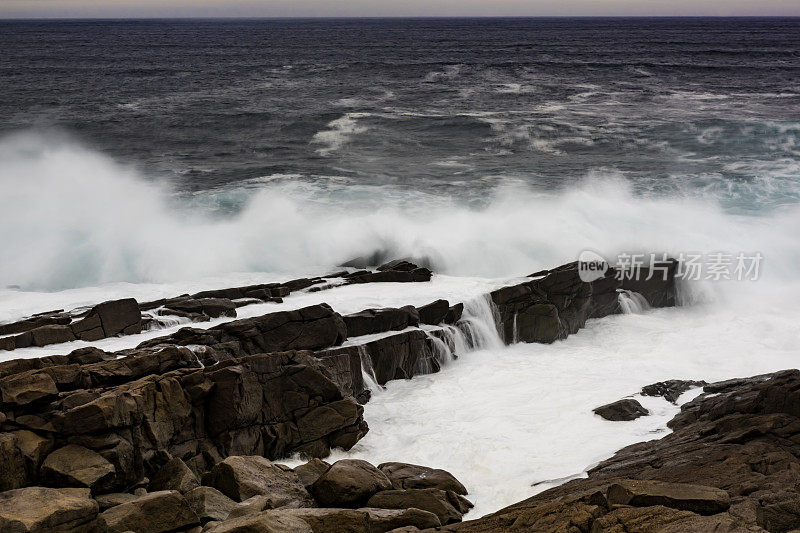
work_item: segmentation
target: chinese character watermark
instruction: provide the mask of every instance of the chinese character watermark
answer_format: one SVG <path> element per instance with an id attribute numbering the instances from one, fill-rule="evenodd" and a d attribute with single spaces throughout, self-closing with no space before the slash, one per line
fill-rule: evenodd
<path id="1" fill-rule="evenodd" d="M 581 252 L 577 264 L 580 279 L 585 282 L 591 282 L 603 277 L 612 276 L 619 280 L 667 280 L 671 278 L 693 281 L 707 280 L 712 281 L 757 281 L 761 275 L 763 256 L 760 252 L 740 252 L 734 253 L 719 251 L 708 253 L 683 252 L 673 256 L 666 254 L 621 253 L 610 262 L 596 252 L 586 250 Z"/>

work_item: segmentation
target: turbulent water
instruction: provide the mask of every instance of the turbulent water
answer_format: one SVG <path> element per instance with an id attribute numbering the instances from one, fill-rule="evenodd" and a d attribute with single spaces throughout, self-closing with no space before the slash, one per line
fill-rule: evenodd
<path id="1" fill-rule="evenodd" d="M 465 482 L 477 504 L 472 516 L 498 509 L 581 472 L 625 444 L 660 435 L 677 408 L 659 400 L 642 400 L 655 414 L 629 423 L 604 422 L 590 413 L 593 407 L 637 392 L 642 385 L 668 378 L 719 379 L 797 366 L 800 347 L 797 270 L 800 249 L 800 19 L 439 19 L 435 20 L 0 22 L 0 320 L 127 295 L 143 299 L 328 271 L 344 260 L 378 251 L 429 258 L 437 274 L 431 284 L 361 286 L 290 296 L 283 305 L 241 307 L 240 317 L 327 300 L 340 313 L 384 305 L 424 304 L 439 296 L 465 302 L 528 273 L 576 259 L 587 248 L 611 257 L 620 252 L 763 254 L 758 281 L 694 281 L 681 285 L 682 308 L 650 311 L 633 294 L 620 297 L 628 314 L 593 321 L 580 333 L 554 345 L 501 345 L 488 337 L 434 375 L 391 383 L 365 407 L 371 431 L 349 454 L 375 461 L 402 460 L 447 468 Z M 129 347 L 164 331 L 97 342 L 108 349 Z M 67 352 L 83 342 L 14 352 L 25 357 Z M 472 321 L 491 333 L 490 314 L 475 300 Z"/>

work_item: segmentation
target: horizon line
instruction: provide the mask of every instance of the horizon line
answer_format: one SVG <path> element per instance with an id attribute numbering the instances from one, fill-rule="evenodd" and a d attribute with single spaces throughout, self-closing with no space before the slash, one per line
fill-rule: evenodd
<path id="1" fill-rule="evenodd" d="M 61 21 L 110 21 L 114 20 L 127 21 L 152 20 L 221 20 L 332 20 L 425 20 L 448 19 L 599 19 L 699 19 L 707 18 L 726 19 L 791 19 L 800 18 L 800 14 L 795 15 L 420 15 L 352 16 L 146 16 L 124 17 L 108 16 L 92 17 L 80 16 L 72 17 L 54 16 L 8 17 L 0 16 L 0 21 L 34 21 L 38 20 Z"/>

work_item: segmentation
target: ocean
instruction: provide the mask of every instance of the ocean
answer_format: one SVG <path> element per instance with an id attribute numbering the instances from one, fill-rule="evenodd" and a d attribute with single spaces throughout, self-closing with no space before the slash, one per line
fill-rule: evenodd
<path id="1" fill-rule="evenodd" d="M 477 505 L 468 518 L 494 511 L 586 470 L 624 445 L 662 435 L 678 408 L 661 400 L 638 398 L 655 414 L 625 423 L 606 422 L 590 411 L 661 379 L 722 379 L 797 367 L 800 356 L 800 283 L 800 19 L 735 18 L 551 18 L 543 19 L 455 19 L 0 21 L 0 321 L 127 296 L 145 300 L 202 290 L 331 272 L 344 261 L 379 251 L 390 257 L 427 257 L 436 275 L 429 284 L 372 284 L 290 296 L 283 303 L 241 308 L 240 317 L 327 301 L 342 314 L 378 306 L 422 305 L 438 297 L 472 302 L 471 318 L 490 332 L 480 350 L 462 354 L 437 374 L 388 383 L 365 408 L 371 431 L 347 456 L 379 461 L 397 460 L 445 468 L 465 483 Z M 479 296 L 536 271 L 572 261 L 585 249 L 612 259 L 622 253 L 764 257 L 757 280 L 690 279 L 681 284 L 681 308 L 639 311 L 592 321 L 585 330 L 553 345 L 504 345 L 491 339 L 491 318 Z M 120 350 L 175 328 L 99 341 L 93 345 Z M 13 358 L 67 353 L 87 343 L 16 350 Z"/>

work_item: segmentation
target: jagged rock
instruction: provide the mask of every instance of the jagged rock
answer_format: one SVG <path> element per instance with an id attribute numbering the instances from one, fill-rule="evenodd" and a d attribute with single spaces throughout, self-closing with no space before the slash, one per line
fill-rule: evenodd
<path id="1" fill-rule="evenodd" d="M 140 308 L 136 300 L 132 298 L 117 300 L 107 301 L 93 307 L 84 318 L 70 325 L 75 336 L 83 340 L 92 341 L 120 334 L 133 334 L 140 333 L 142 329 Z"/>
<path id="2" fill-rule="evenodd" d="M 429 269 L 417 267 L 416 265 L 403 263 L 402 267 L 405 270 L 388 269 L 388 268 L 374 272 L 361 271 L 348 274 L 345 277 L 348 283 L 365 283 L 388 282 L 404 283 L 409 282 L 426 282 L 431 280 L 432 273 Z M 409 265 L 416 267 L 409 270 Z"/>
<path id="3" fill-rule="evenodd" d="M 419 361 L 433 352 L 432 342 L 423 330 L 410 330 L 373 340 L 360 346 L 354 345 L 317 352 L 318 357 L 332 356 L 346 354 L 354 366 L 351 376 L 360 375 L 360 355 L 361 351 L 370 357 L 377 382 L 382 385 L 389 381 L 396 379 L 408 379 L 421 372 Z M 364 389 L 363 381 L 359 379 L 357 383 L 353 380 L 353 389 Z M 432 371 L 438 370 L 437 366 Z"/>
<path id="4" fill-rule="evenodd" d="M 436 515 L 442 525 L 461 521 L 463 514 L 457 507 L 461 507 L 461 503 L 454 492 L 450 494 L 446 491 L 438 489 L 429 488 L 427 489 L 416 489 L 384 490 L 373 495 L 367 502 L 367 506 L 385 509 L 406 509 L 415 508 L 430 512 Z"/>
<path id="5" fill-rule="evenodd" d="M 2 337 L 0 340 L 0 351 L 11 351 L 16 349 L 16 343 L 14 337 Z"/>
<path id="6" fill-rule="evenodd" d="M 37 476 L 38 470 L 44 456 L 52 449 L 53 443 L 51 439 L 40 436 L 28 430 L 19 430 L 0 434 L 0 491 L 9 490 L 24 487 L 34 482 Z"/>
<path id="7" fill-rule="evenodd" d="M 210 527 L 205 528 L 202 533 L 313 533 L 311 527 L 302 519 L 282 512 L 268 511 L 258 514 L 230 519 L 217 523 L 209 523 Z"/>
<path id="8" fill-rule="evenodd" d="M 270 297 L 266 296 L 263 298 L 255 298 L 251 297 L 243 298 L 232 300 L 236 307 L 236 308 L 243 307 L 249 305 L 260 304 L 270 300 Z M 266 289 L 264 292 L 266 293 Z"/>
<path id="9" fill-rule="evenodd" d="M 384 337 L 371 342 L 365 345 L 367 352 L 371 358 L 376 378 L 379 384 L 383 385 L 387 382 L 394 379 L 409 379 L 413 376 L 417 362 L 430 342 L 422 330 L 405 332 L 401 334 Z"/>
<path id="10" fill-rule="evenodd" d="M 378 271 L 391 271 L 410 272 L 415 270 L 419 268 L 416 264 L 404 259 L 398 259 L 386 263 L 379 266 L 377 268 Z"/>
<path id="11" fill-rule="evenodd" d="M 38 469 L 42 461 L 52 450 L 54 442 L 51 438 L 44 437 L 28 430 L 19 430 L 8 433 L 16 439 L 16 444 L 22 453 L 24 457 L 28 460 L 32 470 Z"/>
<path id="12" fill-rule="evenodd" d="M 164 346 L 125 351 L 125 357 L 85 364 L 67 364 L 73 354 L 47 363 L 3 365 L 0 371 L 8 373 L 20 368 L 35 368 L 0 378 L 3 411 L 15 409 L 15 427 L 24 427 L 97 452 L 116 469 L 116 481 L 104 490 L 126 489 L 146 476 L 152 477 L 170 455 L 183 458 L 191 470 L 202 473 L 228 455 L 254 454 L 277 458 L 297 451 L 312 456 L 326 456 L 332 447 L 350 448 L 368 429 L 363 419 L 363 408 L 338 383 L 351 382 L 351 372 L 361 372 L 346 356 L 318 358 L 309 352 L 282 352 L 216 361 L 217 350 L 204 353 L 208 366 L 202 369 L 195 353 L 184 347 Z M 17 464 L 12 481 L 4 478 L 5 488 L 15 488 L 35 482 L 28 471 L 30 460 L 14 448 L 14 441 L 4 438 L 2 451 Z M 105 355 L 84 353 L 80 357 L 105 359 Z"/>
<path id="13" fill-rule="evenodd" d="M 691 389 L 707 385 L 706 381 L 680 380 L 669 380 L 645 386 L 641 390 L 641 394 L 645 396 L 661 396 L 671 403 L 675 404 L 680 396 L 685 392 Z"/>
<path id="14" fill-rule="evenodd" d="M 35 370 L 13 375 L 0 379 L 0 396 L 3 404 L 22 406 L 26 405 L 32 402 L 49 398 L 58 394 L 58 389 L 52 378 L 46 372 Z"/>
<path id="15" fill-rule="evenodd" d="M 95 496 L 95 499 L 99 505 L 100 511 L 104 511 L 109 508 L 136 500 L 140 496 L 129 493 L 110 493 Z"/>
<path id="16" fill-rule="evenodd" d="M 592 525 L 592 533 L 620 533 L 654 531 L 661 533 L 711 532 L 723 531 L 730 533 L 741 533 L 764 530 L 743 526 L 741 520 L 726 514 L 710 516 L 702 516 L 686 511 L 682 511 L 662 506 L 642 507 L 644 508 L 630 507 L 618 508 L 599 518 Z"/>
<path id="17" fill-rule="evenodd" d="M 0 491 L 3 491 L 20 488 L 30 484 L 32 477 L 27 468 L 25 459 L 17 444 L 16 438 L 12 435 L 8 433 L 0 433 Z"/>
<path id="18" fill-rule="evenodd" d="M 184 494 L 200 486 L 200 484 L 196 476 L 180 458 L 172 458 L 160 469 L 151 480 L 148 486 L 148 492 L 154 492 L 168 490 L 173 490 Z"/>
<path id="19" fill-rule="evenodd" d="M 778 531 L 782 532 L 791 531 L 797 531 L 800 526 L 800 499 L 795 491 L 788 491 L 783 490 L 765 494 L 761 497 L 756 512 L 756 518 L 759 525 L 769 531 Z"/>
<path id="20" fill-rule="evenodd" d="M 659 505 L 676 509 L 689 511 L 700 514 L 714 514 L 725 511 L 731 506 L 730 497 L 726 491 L 712 487 L 681 483 L 672 483 L 650 480 L 620 480 L 609 486 L 607 494 L 607 499 L 610 505 L 628 505 L 636 507 Z"/>
<path id="21" fill-rule="evenodd" d="M 592 411 L 606 420 L 615 421 L 629 421 L 640 417 L 649 415 L 649 411 L 642 406 L 637 400 L 631 399 L 623 399 L 596 408 Z"/>
<path id="22" fill-rule="evenodd" d="M 178 530 L 201 524 L 200 520 L 182 495 L 175 491 L 163 491 L 146 494 L 136 499 L 110 508 L 99 515 L 99 520 L 109 533 L 122 533 L 128 531 L 134 531 L 138 533 L 159 533 Z"/>
<path id="23" fill-rule="evenodd" d="M 320 476 L 330 468 L 330 464 L 318 458 L 315 458 L 310 461 L 294 468 L 294 472 L 297 474 L 300 481 L 305 487 L 312 485 Z"/>
<path id="24" fill-rule="evenodd" d="M 625 281 L 616 269 L 608 269 L 604 276 L 591 282 L 582 282 L 578 270 L 578 262 L 573 262 L 553 269 L 530 274 L 534 279 L 525 283 L 496 290 L 490 294 L 500 316 L 502 333 L 506 342 L 537 342 L 550 343 L 575 333 L 584 326 L 587 318 L 598 318 L 619 312 L 617 289 L 625 289 L 641 293 L 653 307 L 675 306 L 675 274 L 674 261 L 670 260 L 665 271 L 668 278 L 664 281 L 657 279 L 646 280 L 650 271 L 644 271 L 641 281 L 631 280 Z"/>
<path id="25" fill-rule="evenodd" d="M 420 322 L 420 317 L 416 309 L 412 306 L 408 306 L 398 309 L 393 308 L 375 309 L 369 309 L 342 317 L 346 325 L 348 337 L 354 337 L 381 332 L 402 330 L 410 326 L 418 326 Z"/>
<path id="26" fill-rule="evenodd" d="M 105 361 L 109 361 L 117 359 L 117 356 L 94 347 L 85 347 L 73 351 L 69 353 L 65 362 L 58 364 L 77 364 L 86 365 Z M 58 366 L 56 365 L 48 365 L 51 366 Z"/>
<path id="27" fill-rule="evenodd" d="M 615 269 L 608 269 L 603 277 L 601 277 L 591 282 L 591 298 L 588 307 L 587 318 L 600 318 L 611 315 L 620 313 L 621 309 L 619 301 L 619 291 L 622 286 L 622 282 L 619 278 L 618 273 Z"/>
<path id="28" fill-rule="evenodd" d="M 82 446 L 68 445 L 49 454 L 42 464 L 41 469 L 41 476 L 50 485 L 60 487 L 85 487 L 90 489 L 94 492 L 108 488 L 113 485 L 116 475 L 116 470 L 114 466 L 99 454 Z"/>
<path id="29" fill-rule="evenodd" d="M 87 489 L 58 489 L 39 487 L 27 487 L 0 493 L 0 531 L 11 533 L 42 533 L 64 531 L 90 531 L 98 515 L 98 504 L 91 497 Z"/>
<path id="30" fill-rule="evenodd" d="M 338 533 L 342 532 L 365 533 L 381 533 L 393 530 L 398 527 L 411 526 L 423 528 L 439 527 L 441 524 L 436 516 L 432 513 L 418 509 L 405 509 L 401 510 L 369 508 L 351 509 L 321 508 L 307 508 L 301 509 L 276 510 L 269 513 L 274 516 L 290 516 L 300 518 L 310 526 L 314 533 Z"/>
<path id="31" fill-rule="evenodd" d="M 257 495 L 267 496 L 271 502 L 271 508 L 287 506 L 298 507 L 304 507 L 313 505 L 313 501 L 295 473 L 286 467 L 274 464 L 265 458 L 256 456 L 234 456 L 227 458 L 215 466 L 203 478 L 203 484 L 214 487 L 233 500 L 240 502 Z"/>
<path id="32" fill-rule="evenodd" d="M 476 520 L 450 525 L 447 530 L 456 531 L 482 532 L 505 531 L 558 532 L 588 532 L 595 533 L 591 526 L 608 511 L 601 502 L 591 501 L 587 498 L 565 498 L 555 502 L 545 502 L 513 511 L 502 510 L 497 513 Z"/>
<path id="33" fill-rule="evenodd" d="M 442 523 L 434 513 L 415 508 L 407 509 L 396 509 L 360 508 L 359 511 L 367 512 L 369 529 L 370 533 L 377 533 L 390 531 L 394 531 L 398 528 L 405 527 L 415 528 L 419 530 L 424 529 L 441 527 Z"/>
<path id="34" fill-rule="evenodd" d="M 703 387 L 703 391 L 707 393 L 717 393 L 730 392 L 748 386 L 754 386 L 771 379 L 775 377 L 775 373 L 764 374 L 743 378 L 737 378 L 711 383 L 707 384 Z"/>
<path id="35" fill-rule="evenodd" d="M 463 303 L 459 303 L 450 307 L 446 315 L 445 314 L 444 322 L 447 324 L 456 324 L 460 320 L 463 313 L 464 306 Z"/>
<path id="36" fill-rule="evenodd" d="M 461 495 L 467 495 L 467 489 L 450 473 L 444 470 L 398 462 L 389 462 L 378 465 L 378 469 L 382 471 L 391 482 L 394 489 L 417 489 L 434 488 L 444 490 L 449 490 Z"/>
<path id="37" fill-rule="evenodd" d="M 289 516 L 301 519 L 309 526 L 314 533 L 369 532 L 369 521 L 367 513 L 350 509 L 320 508 L 307 508 L 303 509 L 280 510 L 269 512 L 274 516 Z"/>
<path id="38" fill-rule="evenodd" d="M 215 318 L 223 316 L 236 317 L 236 305 L 230 298 L 204 298 L 180 297 L 165 300 L 164 305 L 167 310 L 180 312 L 186 314 L 195 314 L 204 315 L 208 317 Z"/>
<path id="39" fill-rule="evenodd" d="M 256 495 L 245 500 L 239 503 L 235 503 L 228 516 L 228 519 L 232 519 L 247 516 L 255 515 L 267 510 L 275 509 L 273 499 L 268 496 L 262 495 Z"/>
<path id="40" fill-rule="evenodd" d="M 184 495 L 189 505 L 197 515 L 202 523 L 210 521 L 221 521 L 226 519 L 232 510 L 238 504 L 217 490 L 211 487 L 202 486 L 194 489 Z"/>
<path id="41" fill-rule="evenodd" d="M 203 345 L 228 354 L 232 357 L 240 357 L 246 355 L 300 349 L 317 350 L 341 344 L 347 337 L 346 327 L 340 315 L 323 303 L 295 310 L 272 313 L 256 317 L 228 322 L 203 330 L 184 328 L 171 335 L 150 340 L 139 345 L 139 349 L 164 345 Z"/>
<path id="42" fill-rule="evenodd" d="M 440 299 L 418 308 L 419 320 L 422 324 L 436 325 L 444 322 L 450 310 L 449 302 L 446 300 Z"/>
<path id="43" fill-rule="evenodd" d="M 320 505 L 326 507 L 359 507 L 378 491 L 390 489 L 392 485 L 388 478 L 382 472 L 366 461 L 353 459 L 347 459 L 336 462 L 307 489 Z"/>

